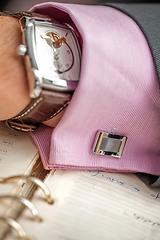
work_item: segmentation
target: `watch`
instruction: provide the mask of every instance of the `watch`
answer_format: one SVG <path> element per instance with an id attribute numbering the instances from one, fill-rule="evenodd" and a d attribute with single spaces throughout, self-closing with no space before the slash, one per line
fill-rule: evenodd
<path id="1" fill-rule="evenodd" d="M 13 17 L 19 18 L 22 31 L 22 43 L 19 47 L 19 54 L 24 58 L 28 81 L 31 100 L 30 104 L 22 111 L 17 115 L 10 119 L 6 120 L 6 123 L 10 128 L 22 131 L 32 131 L 36 129 L 41 122 L 51 119 L 64 109 L 69 103 L 79 81 L 81 61 L 81 47 L 78 32 L 66 23 L 61 23 L 42 15 L 23 12 L 24 13 L 12 14 Z"/>

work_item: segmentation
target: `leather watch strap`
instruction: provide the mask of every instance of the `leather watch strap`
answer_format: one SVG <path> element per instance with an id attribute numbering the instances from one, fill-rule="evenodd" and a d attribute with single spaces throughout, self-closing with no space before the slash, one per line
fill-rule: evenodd
<path id="1" fill-rule="evenodd" d="M 8 12 L 3 13 L 7 16 L 15 18 L 20 19 L 24 16 L 33 17 L 40 17 L 43 15 L 32 12 L 25 11 L 21 11 L 21 12 L 12 13 Z M 47 19 L 47 16 L 46 17 Z"/>
<path id="2" fill-rule="evenodd" d="M 14 129 L 22 131 L 31 131 L 35 130 L 38 126 L 38 124 L 42 122 L 50 119 L 57 115 L 59 113 L 68 105 L 71 98 L 71 94 L 55 92 L 50 91 L 46 90 L 42 90 L 40 97 L 33 99 L 29 105 L 21 112 L 19 114 L 12 118 L 7 120 L 6 122 L 8 126 Z M 53 104 L 54 101 L 54 106 Z"/>

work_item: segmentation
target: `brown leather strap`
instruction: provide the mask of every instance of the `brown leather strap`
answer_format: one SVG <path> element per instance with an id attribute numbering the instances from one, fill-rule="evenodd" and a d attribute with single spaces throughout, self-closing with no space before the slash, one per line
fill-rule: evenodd
<path id="1" fill-rule="evenodd" d="M 46 90 L 42 90 L 40 97 L 33 99 L 29 105 L 20 113 L 14 117 L 6 121 L 7 125 L 12 128 L 17 130 L 26 131 L 31 131 L 35 130 L 38 126 L 38 123 L 48 120 L 52 118 L 62 111 L 69 103 L 72 95 L 71 94 L 55 92 L 50 91 Z"/>
<path id="2" fill-rule="evenodd" d="M 3 12 L 2 15 L 10 17 L 15 17 L 13 18 L 21 19 L 24 15 L 24 17 L 28 16 L 29 17 L 43 17 L 44 19 L 45 16 L 41 14 L 33 13 L 35 12 L 24 11 L 13 13 L 11 13 L 7 11 L 5 12 Z M 48 18 L 47 15 L 46 18 Z"/>

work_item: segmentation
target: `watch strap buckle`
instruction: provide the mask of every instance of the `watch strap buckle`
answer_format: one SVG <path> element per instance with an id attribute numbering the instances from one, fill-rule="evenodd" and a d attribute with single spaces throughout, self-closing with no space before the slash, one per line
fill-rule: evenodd
<path id="1" fill-rule="evenodd" d="M 28 124 L 20 122 L 19 122 L 12 120 L 9 120 L 5 121 L 6 125 L 10 128 L 14 130 L 17 130 L 25 132 L 29 132 L 33 131 L 37 129 L 39 125 L 38 123 L 32 124 L 26 123 Z"/>

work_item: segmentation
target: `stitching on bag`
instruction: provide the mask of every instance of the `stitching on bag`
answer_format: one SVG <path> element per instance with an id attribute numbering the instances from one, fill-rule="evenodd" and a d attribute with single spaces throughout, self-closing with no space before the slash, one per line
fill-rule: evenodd
<path id="1" fill-rule="evenodd" d="M 27 111 L 20 115 L 11 119 L 15 120 L 21 118 L 25 116 L 35 108 L 43 99 L 42 97 L 38 99 Z"/>

